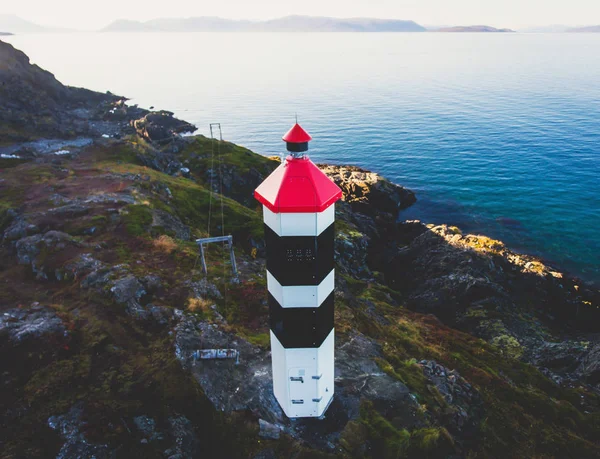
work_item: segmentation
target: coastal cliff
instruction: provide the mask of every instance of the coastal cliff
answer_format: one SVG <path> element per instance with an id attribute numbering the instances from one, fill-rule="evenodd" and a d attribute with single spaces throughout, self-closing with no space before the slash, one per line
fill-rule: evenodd
<path id="1" fill-rule="evenodd" d="M 0 397 L 0 447 L 3 457 L 246 457 L 596 457 L 600 455 L 600 344 L 596 333 L 600 292 L 538 259 L 513 252 L 502 243 L 482 235 L 463 234 L 457 227 L 402 220 L 402 210 L 416 203 L 416 194 L 374 173 L 352 166 L 319 165 L 343 191 L 343 199 L 336 207 L 336 397 L 323 420 L 286 420 L 272 395 L 262 216 L 251 192 L 279 163 L 228 141 L 220 144 L 220 173 L 214 166 L 210 138 L 178 135 L 196 128 L 166 112 L 152 112 L 128 105 L 125 98 L 62 86 L 52 75 L 30 64 L 24 54 L 0 42 L 0 100 L 3 104 L 0 143 L 0 353 L 3 387 Z M 208 276 L 200 271 L 194 238 L 223 233 L 233 234 L 241 283 L 232 283 L 226 254 L 218 245 L 207 250 Z M 227 348 L 238 350 L 240 360 L 196 360 L 198 349 Z M 220 201 L 222 192 L 224 229 L 219 218 L 208 219 L 212 199 Z"/>

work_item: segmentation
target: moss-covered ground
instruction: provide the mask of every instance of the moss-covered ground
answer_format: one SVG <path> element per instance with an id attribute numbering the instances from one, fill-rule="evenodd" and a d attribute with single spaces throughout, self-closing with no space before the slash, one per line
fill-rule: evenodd
<path id="1" fill-rule="evenodd" d="M 257 422 L 249 412 L 230 415 L 215 411 L 192 376 L 177 361 L 170 329 L 133 319 L 122 305 L 116 304 L 106 292 L 81 287 L 81 279 L 38 281 L 27 266 L 17 265 L 10 243 L 3 245 L 0 254 L 0 312 L 38 302 L 55 310 L 67 327 L 68 337 L 47 354 L 31 352 L 2 359 L 3 369 L 16 378 L 0 396 L 2 457 L 55 457 L 62 441 L 47 425 L 48 417 L 68 411 L 78 400 L 87 404 L 86 435 L 89 441 L 119 446 L 119 457 L 162 457 L 160 446 L 142 445 L 131 432 L 133 416 L 146 413 L 164 427 L 167 417 L 179 412 L 191 420 L 203 447 L 203 457 L 251 457 L 265 447 L 273 448 L 278 457 L 327 457 L 284 436 L 278 441 L 259 438 Z M 363 401 L 359 418 L 349 422 L 341 436 L 336 456 L 390 458 L 413 457 L 599 457 L 600 399 L 584 388 L 560 388 L 532 366 L 475 337 L 445 326 L 432 316 L 417 314 L 404 308 L 402 294 L 378 283 L 360 280 L 344 275 L 344 293 L 336 298 L 336 338 L 341 342 L 356 330 L 376 340 L 382 347 L 381 369 L 405 384 L 421 406 L 427 426 L 410 430 L 378 412 L 368 400 Z M 167 229 L 152 227 L 153 210 L 168 212 L 190 227 L 193 238 L 232 232 L 239 261 L 243 261 L 242 284 L 229 283 L 227 252 L 217 245 L 207 251 L 210 278 L 225 298 L 212 300 L 232 331 L 266 349 L 269 342 L 265 281 L 251 241 L 262 239 L 262 217 L 255 206 L 224 197 L 225 228 L 220 227 L 220 215 L 207 224 L 211 197 L 203 171 L 209 167 L 211 143 L 200 136 L 181 154 L 192 170 L 192 178 L 171 176 L 143 166 L 138 157 L 145 152 L 143 142 L 131 139 L 101 147 L 89 147 L 78 158 L 58 164 L 47 162 L 21 164 L 0 173 L 0 231 L 12 223 L 10 208 L 30 217 L 42 233 L 52 228 L 74 235 L 80 244 L 72 256 L 91 252 L 96 259 L 108 265 L 122 265 L 137 278 L 153 274 L 161 279 L 161 288 L 146 300 L 156 305 L 185 310 L 214 321 L 211 305 L 190 303 L 190 290 L 186 282 L 202 280 L 195 243 L 176 239 Z M 418 363 L 422 359 L 433 360 L 460 373 L 481 395 L 483 415 L 467 439 L 446 427 L 452 409 L 425 377 Z M 222 162 L 243 174 L 254 168 L 268 174 L 274 163 L 233 144 L 223 143 L 221 147 Z M 128 200 L 90 204 L 85 214 L 56 218 L 47 210 L 60 206 L 50 198 L 57 194 L 71 201 L 104 194 L 129 196 Z M 353 226 L 342 220 L 338 227 L 353 232 Z"/>

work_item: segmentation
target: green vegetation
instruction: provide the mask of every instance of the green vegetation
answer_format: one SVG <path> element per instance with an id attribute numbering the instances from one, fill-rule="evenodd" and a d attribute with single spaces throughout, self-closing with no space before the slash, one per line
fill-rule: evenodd
<path id="1" fill-rule="evenodd" d="M 148 231 L 148 228 L 152 221 L 152 213 L 148 206 L 144 205 L 128 205 L 123 214 L 123 220 L 129 234 L 133 236 L 140 236 Z"/>
<path id="2" fill-rule="evenodd" d="M 412 458 L 444 458 L 456 453 L 453 439 L 446 429 L 442 427 L 436 427 L 420 428 L 409 431 L 405 429 L 396 427 L 376 410 L 371 402 L 365 400 L 361 406 L 359 420 L 350 422 L 345 428 L 340 442 L 346 451 L 357 457 L 368 441 L 371 449 L 369 456 L 379 458 L 391 459 Z"/>
<path id="3" fill-rule="evenodd" d="M 491 344 L 441 324 L 435 317 L 414 313 L 403 307 L 403 295 L 375 281 L 360 280 L 339 272 L 340 290 L 335 299 L 336 341 L 342 342 L 357 331 L 376 341 L 382 350 L 376 364 L 387 374 L 406 385 L 418 404 L 415 426 L 407 426 L 398 415 L 387 415 L 365 399 L 358 418 L 348 422 L 340 438 L 339 457 L 424 458 L 467 457 L 598 457 L 597 434 L 600 430 L 600 398 L 585 388 L 560 388 L 531 365 L 518 361 L 523 351 L 517 339 L 508 333 L 496 309 L 483 305 L 469 309 L 466 320 L 478 320 L 494 338 Z M 177 239 L 172 229 L 151 227 L 156 211 L 165 211 L 189 226 L 193 237 L 221 234 L 220 196 L 213 193 L 211 225 L 207 232 L 211 194 L 205 185 L 211 156 L 211 140 L 198 136 L 181 154 L 192 172 L 192 179 L 165 174 L 142 165 L 141 159 L 150 152 L 145 141 L 129 139 L 107 147 L 90 147 L 66 167 L 33 163 L 21 164 L 2 176 L 0 184 L 0 232 L 10 223 L 9 209 L 26 207 L 43 229 L 59 229 L 78 236 L 76 245 L 56 251 L 43 249 L 38 260 L 58 270 L 82 254 L 88 254 L 106 266 L 120 266 L 124 273 L 138 277 L 157 276 L 161 285 L 141 301 L 165 308 L 185 310 L 205 320 L 219 322 L 219 313 L 227 323 L 220 326 L 263 348 L 269 348 L 268 309 L 261 261 L 249 255 L 264 235 L 261 216 L 252 200 L 250 181 L 243 181 L 223 201 L 225 232 L 233 234 L 244 283 L 230 283 L 228 254 L 218 244 L 207 249 L 208 280 L 216 286 L 224 298 L 192 298 L 190 283 L 202 280 L 196 243 Z M 278 457 L 327 457 L 324 453 L 311 452 L 285 435 L 279 441 L 258 439 L 256 419 L 249 413 L 217 413 L 189 372 L 183 370 L 176 357 L 171 327 L 132 318 L 110 295 L 110 282 L 99 289 L 84 289 L 76 275 L 62 281 L 36 281 L 29 267 L 16 265 L 12 248 L 0 248 L 0 302 L 7 307 L 24 307 L 36 301 L 55 309 L 68 329 L 63 341 L 51 342 L 43 352 L 27 350 L 12 356 L 5 370 L 16 376 L 19 389 L 14 399 L 0 398 L 0 407 L 6 412 L 18 406 L 28 407 L 8 424 L 3 453 L 10 457 L 55 457 L 62 442 L 47 426 L 48 417 L 68 411 L 78 400 L 88 405 L 87 439 L 121 447 L 122 457 L 139 457 L 139 441 L 129 433 L 132 417 L 144 413 L 163 425 L 175 412 L 191 419 L 207 457 L 252 457 L 262 448 L 272 448 Z M 424 358 L 458 371 L 478 392 L 481 406 L 473 413 L 474 425 L 467 439 L 450 427 L 456 409 L 424 374 L 419 363 Z M 237 177 L 255 174 L 265 175 L 278 164 L 227 142 L 220 145 L 223 167 Z M 105 193 L 131 195 L 136 199 L 90 205 L 89 213 L 78 217 L 54 218 L 46 210 L 57 205 L 49 199 L 48 190 L 75 199 Z M 500 242 L 482 237 L 462 237 L 461 243 L 493 252 L 505 250 Z M 352 239 L 363 237 L 352 224 L 340 218 L 335 226 L 339 237 Z M 149 450 L 147 457 L 161 457 L 159 450 Z M 458 228 L 449 231 L 460 236 Z"/>

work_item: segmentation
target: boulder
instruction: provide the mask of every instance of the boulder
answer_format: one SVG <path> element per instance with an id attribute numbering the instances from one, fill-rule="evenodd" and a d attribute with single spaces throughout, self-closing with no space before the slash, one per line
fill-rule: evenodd
<path id="1" fill-rule="evenodd" d="M 27 236 L 33 235 L 39 232 L 39 228 L 35 225 L 30 223 L 22 217 L 15 217 L 4 233 L 4 241 L 14 241 L 18 240 Z"/>
<path id="2" fill-rule="evenodd" d="M 91 256 L 91 254 L 81 254 L 74 260 L 70 262 L 62 268 L 55 271 L 55 276 L 57 280 L 78 279 L 83 277 L 92 272 L 98 271 L 105 265 Z"/>
<path id="3" fill-rule="evenodd" d="M 140 136 L 148 140 L 160 143 L 167 143 L 171 141 L 181 133 L 197 131 L 197 129 L 194 125 L 173 117 L 173 112 L 163 111 L 147 113 L 144 117 L 131 122 L 132 125 Z"/>
<path id="4" fill-rule="evenodd" d="M 45 341 L 53 337 L 57 337 L 61 339 L 64 335 L 66 330 L 62 320 L 56 315 L 55 311 L 47 307 L 35 304 L 28 308 L 21 308 L 11 309 L 0 315 L 0 338 L 6 338 L 11 345 L 16 346 L 30 342 Z"/>
<path id="5" fill-rule="evenodd" d="M 138 280 L 135 276 L 131 275 L 126 276 L 126 277 L 115 280 L 110 290 L 112 293 L 114 298 L 118 303 L 125 304 L 134 301 L 138 301 L 146 292 L 143 285 Z"/>

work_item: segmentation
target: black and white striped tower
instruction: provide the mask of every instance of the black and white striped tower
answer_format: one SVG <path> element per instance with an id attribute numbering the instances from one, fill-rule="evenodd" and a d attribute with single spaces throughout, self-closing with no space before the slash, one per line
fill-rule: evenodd
<path id="1" fill-rule="evenodd" d="M 288 418 L 322 416 L 332 400 L 334 392 L 334 236 L 335 202 L 341 198 L 342 192 L 305 154 L 311 137 L 296 123 L 284 137 L 290 155 L 255 191 L 255 198 L 263 204 L 267 258 L 267 282 L 269 297 L 273 385 L 275 396 Z"/>

